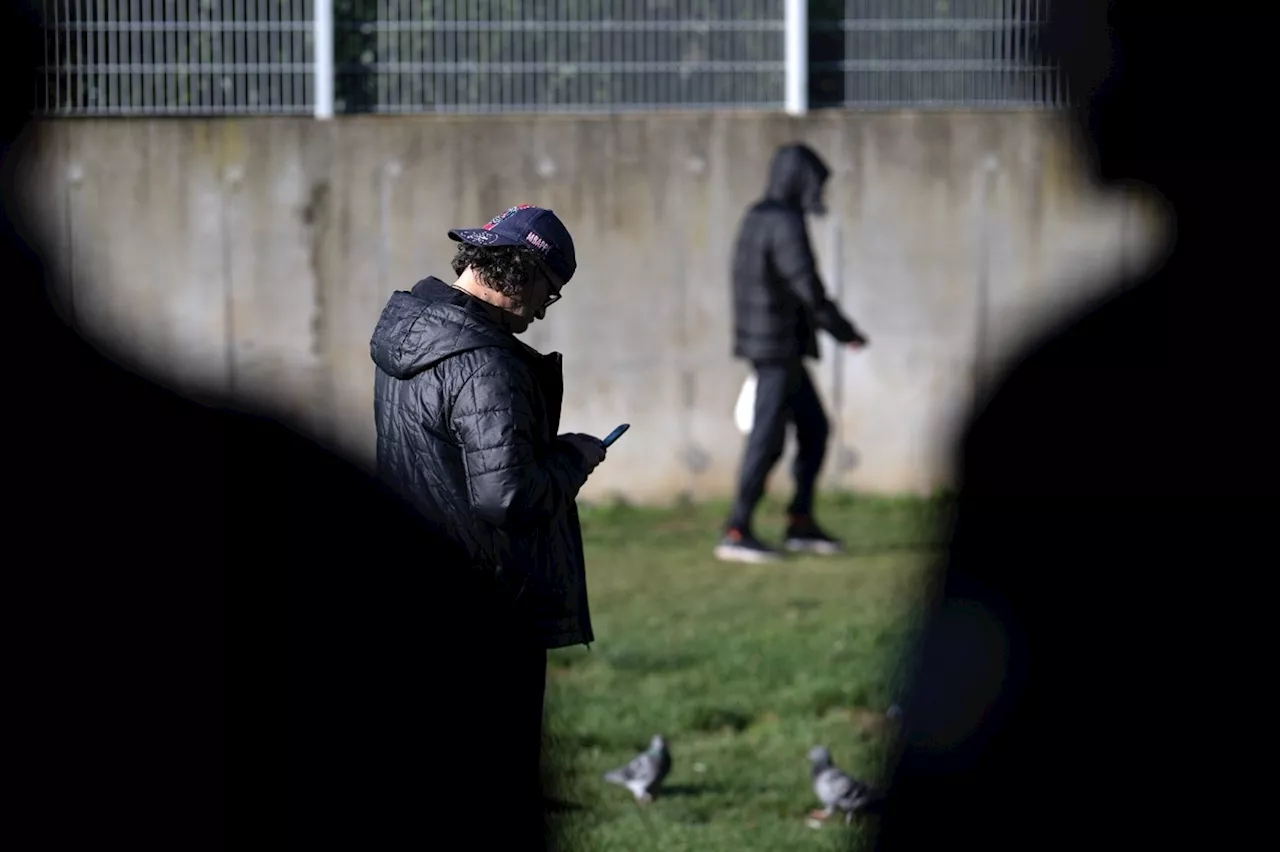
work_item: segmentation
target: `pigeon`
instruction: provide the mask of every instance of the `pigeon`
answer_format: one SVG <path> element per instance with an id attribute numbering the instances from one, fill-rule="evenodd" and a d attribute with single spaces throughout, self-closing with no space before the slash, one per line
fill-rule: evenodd
<path id="1" fill-rule="evenodd" d="M 604 774 L 605 781 L 623 786 L 630 790 L 638 803 L 652 801 L 652 791 L 657 789 L 669 773 L 671 766 L 671 758 L 665 739 L 660 735 L 654 735 L 647 751 L 633 758 L 627 765 Z"/>
<path id="2" fill-rule="evenodd" d="M 816 745 L 809 753 L 814 792 L 824 806 L 823 810 L 811 811 L 810 816 L 816 819 L 827 819 L 837 808 L 844 813 L 846 824 L 850 823 L 855 812 L 877 798 L 868 785 L 854 779 L 833 765 L 829 749 Z"/>

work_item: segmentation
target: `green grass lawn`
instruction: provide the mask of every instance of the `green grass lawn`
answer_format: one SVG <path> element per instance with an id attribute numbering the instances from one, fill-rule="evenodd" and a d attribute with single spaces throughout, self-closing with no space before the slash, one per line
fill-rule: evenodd
<path id="1" fill-rule="evenodd" d="M 818 520 L 845 540 L 850 553 L 839 557 L 795 557 L 772 567 L 721 564 L 710 555 L 726 508 L 721 503 L 659 510 L 603 506 L 582 509 L 596 644 L 551 652 L 548 677 L 548 739 L 559 774 L 555 795 L 579 807 L 553 817 L 569 850 L 814 850 L 850 848 L 850 831 L 865 837 L 866 823 L 833 820 L 814 831 L 805 815 L 818 804 L 811 790 L 806 753 L 815 743 L 830 747 L 838 767 L 874 783 L 884 776 L 889 733 L 883 713 L 895 700 L 904 646 L 916 624 L 926 573 L 941 555 L 942 501 L 868 499 L 836 494 L 819 503 Z M 627 790 L 604 782 L 600 776 L 644 749 L 655 732 L 667 736 L 674 760 L 666 791 L 644 808 L 647 825 Z M 766 502 L 757 515 L 758 534 L 775 543 L 781 536 L 780 506 Z"/>

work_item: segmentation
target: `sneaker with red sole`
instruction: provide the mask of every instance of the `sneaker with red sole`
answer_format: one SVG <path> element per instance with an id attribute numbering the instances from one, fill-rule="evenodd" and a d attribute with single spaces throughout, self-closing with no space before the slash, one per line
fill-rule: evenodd
<path id="1" fill-rule="evenodd" d="M 714 555 L 722 561 L 749 563 L 765 563 L 778 561 L 781 557 L 778 552 L 757 539 L 751 532 L 730 527 L 714 551 Z"/>
<path id="2" fill-rule="evenodd" d="M 810 553 L 824 555 L 833 555 L 843 552 L 843 545 L 841 541 L 829 535 L 808 517 L 791 517 L 789 521 L 784 540 L 784 545 L 788 551 L 800 553 Z"/>

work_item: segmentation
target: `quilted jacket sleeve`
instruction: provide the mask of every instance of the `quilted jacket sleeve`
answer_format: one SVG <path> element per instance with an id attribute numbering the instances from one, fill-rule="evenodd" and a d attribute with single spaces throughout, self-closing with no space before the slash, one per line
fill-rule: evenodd
<path id="1" fill-rule="evenodd" d="M 533 376 L 513 364 L 510 358 L 498 356 L 476 370 L 461 388 L 453 406 L 452 426 L 463 452 L 470 504 L 480 518 L 500 528 L 513 529 L 543 521 L 558 509 L 574 499 L 587 478 L 579 452 L 554 440 L 551 451 L 539 458 L 536 450 L 540 428 L 535 419 Z"/>
<path id="2" fill-rule="evenodd" d="M 818 325 L 842 343 L 848 343 L 864 339 L 854 325 L 827 296 L 818 272 L 803 218 L 798 215 L 784 214 L 776 217 L 771 241 L 774 265 L 780 275 L 788 281 L 792 290 L 809 311 Z"/>

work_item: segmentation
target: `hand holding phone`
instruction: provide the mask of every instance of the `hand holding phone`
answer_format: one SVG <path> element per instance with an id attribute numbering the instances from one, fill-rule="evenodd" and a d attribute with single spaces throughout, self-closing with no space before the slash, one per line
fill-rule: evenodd
<path id="1" fill-rule="evenodd" d="M 579 454 L 585 467 L 585 472 L 590 473 L 605 457 L 606 451 L 601 441 L 593 436 L 577 433 L 569 433 L 558 436 L 557 440 L 569 446 Z"/>

